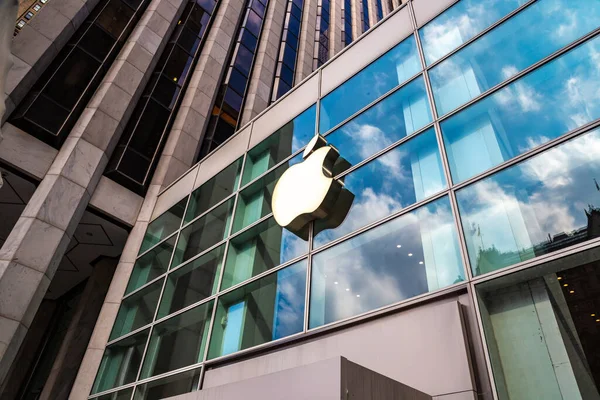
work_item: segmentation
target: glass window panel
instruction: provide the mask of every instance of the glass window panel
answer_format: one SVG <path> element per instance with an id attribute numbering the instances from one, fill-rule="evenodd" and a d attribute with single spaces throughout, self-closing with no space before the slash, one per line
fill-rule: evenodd
<path id="1" fill-rule="evenodd" d="M 214 206 L 237 190 L 239 180 L 239 176 L 242 162 L 242 158 L 240 158 L 203 184 L 192 193 L 185 218 L 185 223 L 189 222 L 209 209 Z"/>
<path id="2" fill-rule="evenodd" d="M 94 57 L 101 61 L 108 55 L 116 40 L 103 30 L 93 23 L 88 29 L 80 40 L 78 44 L 81 47 Z"/>
<path id="3" fill-rule="evenodd" d="M 448 198 L 444 197 L 330 248 L 313 256 L 310 305 L 310 324 L 311 328 L 363 313 L 465 280 L 453 216 Z"/>
<path id="4" fill-rule="evenodd" d="M 253 59 L 253 53 L 244 46 L 240 44 L 238 47 L 238 51 L 235 57 L 234 67 L 236 67 L 247 76 L 249 75 L 250 69 Z"/>
<path id="5" fill-rule="evenodd" d="M 599 236 L 596 226 L 600 220 L 600 199 L 597 180 L 600 175 L 600 130 L 595 130 L 540 154 L 456 192 L 473 273 L 478 275 L 539 256 Z"/>
<path id="6" fill-rule="evenodd" d="M 187 196 L 172 207 L 149 224 L 139 253 L 142 253 L 162 240 L 177 230 L 180 226 L 187 201 Z"/>
<path id="7" fill-rule="evenodd" d="M 272 217 L 271 217 L 230 240 L 221 290 L 231 287 L 261 273 L 302 255 L 308 251 L 308 243 L 294 234 L 279 226 Z"/>
<path id="8" fill-rule="evenodd" d="M 156 278 L 166 272 L 169 266 L 169 264 L 177 236 L 178 235 L 174 235 L 163 242 L 144 255 L 138 258 L 135 264 L 126 290 L 126 294 L 131 292 Z"/>
<path id="9" fill-rule="evenodd" d="M 63 124 L 67 119 L 69 115 L 69 111 L 55 103 L 44 94 L 40 94 L 33 102 L 33 103 L 24 116 L 28 120 L 33 122 L 37 126 L 54 135 L 57 135 Z"/>
<path id="10" fill-rule="evenodd" d="M 214 358 L 282 338 L 303 331 L 307 261 L 303 260 L 226 294 L 220 297 L 218 304 L 212 332 L 208 358 Z"/>
<path id="11" fill-rule="evenodd" d="M 174 106 L 181 89 L 174 81 L 169 81 L 165 76 L 160 75 L 157 80 L 157 82 L 152 91 L 152 97 L 158 101 L 164 106 L 171 110 L 172 110 Z M 161 131 L 164 127 L 164 122 L 160 127 Z"/>
<path id="12" fill-rule="evenodd" d="M 289 167 L 302 161 L 302 154 L 299 154 L 266 175 L 262 177 L 240 192 L 238 199 L 234 221 L 233 232 L 234 233 L 255 222 L 271 212 L 271 203 L 273 191 L 278 180 Z"/>
<path id="13" fill-rule="evenodd" d="M 345 189 L 350 191 L 355 197 L 349 212 L 341 225 L 334 229 L 322 231 L 324 226 L 322 222 L 317 222 L 316 231 L 320 232 L 315 236 L 313 246 L 318 247 L 373 222 L 388 216 L 401 209 L 424 199 L 440 191 L 446 187 L 446 183 L 434 129 L 430 129 L 381 156 L 347 175 L 343 179 Z"/>
<path id="14" fill-rule="evenodd" d="M 200 43 L 200 37 L 198 37 L 197 32 L 191 30 L 184 27 L 181 30 L 179 37 L 177 41 L 179 45 L 189 53 L 193 55 L 198 48 Z M 188 25 L 193 26 L 192 23 Z"/>
<path id="15" fill-rule="evenodd" d="M 262 22 L 262 18 L 257 14 L 253 11 L 249 10 L 247 15 L 247 19 L 245 24 L 245 28 L 249 30 L 251 32 L 257 37 L 260 35 L 260 31 Z"/>
<path id="16" fill-rule="evenodd" d="M 145 330 L 106 347 L 102 359 L 92 390 L 92 394 L 97 393 L 135 381 L 141 362 L 149 331 Z"/>
<path id="17" fill-rule="evenodd" d="M 420 29 L 419 33 L 423 48 L 425 59 L 428 65 L 438 60 L 488 27 L 529 0 L 461 0 Z"/>
<path id="18" fill-rule="evenodd" d="M 600 359 L 599 355 L 600 335 L 600 282 L 598 273 L 600 266 L 596 248 L 589 251 L 549 262 L 536 267 L 476 285 L 482 322 L 499 399 L 598 399 L 600 384 Z"/>
<path id="19" fill-rule="evenodd" d="M 178 241 L 173 260 L 172 265 L 174 267 L 196 255 L 201 253 L 227 237 L 233 209 L 234 197 L 225 202 L 192 223 L 181 231 Z"/>
<path id="20" fill-rule="evenodd" d="M 144 361 L 141 375 L 142 379 L 201 362 L 204 355 L 204 349 L 213 308 L 213 300 L 169 319 L 154 326 Z"/>
<path id="21" fill-rule="evenodd" d="M 441 127 L 453 179 L 456 183 L 467 179 L 516 156 L 526 151 L 596 119 L 600 116 L 600 71 L 597 67 L 597 56 L 600 45 L 600 38 L 596 37 L 487 97 L 441 123 Z"/>
<path id="22" fill-rule="evenodd" d="M 314 105 L 308 109 L 278 130 L 249 151 L 247 154 L 244 171 L 242 179 L 242 185 L 246 184 L 265 172 L 272 167 L 302 148 L 314 136 L 316 116 L 316 106 Z"/>
<path id="23" fill-rule="evenodd" d="M 419 77 L 372 107 L 326 136 L 326 140 L 340 151 L 341 156 L 351 164 L 354 165 L 428 124 L 432 119 L 423 78 Z"/>
<path id="24" fill-rule="evenodd" d="M 121 304 L 114 324 L 110 335 L 109 340 L 113 340 L 148 324 L 152 322 L 163 283 L 162 279 L 124 299 Z"/>
<path id="25" fill-rule="evenodd" d="M 590 7 L 590 3 L 564 0 L 545 0 L 536 2 L 440 64 L 430 71 L 430 77 L 439 115 L 443 115 L 526 68 L 600 26 L 600 7 Z"/>
<path id="26" fill-rule="evenodd" d="M 178 46 L 174 46 L 174 47 L 162 72 L 171 80 L 175 82 L 182 82 L 187 75 L 193 61 L 193 57 L 191 56 L 185 51 Z"/>
<path id="27" fill-rule="evenodd" d="M 137 386 L 134 400 L 159 400 L 178 395 L 196 391 L 200 377 L 201 369 L 199 368 L 194 370 L 185 372 L 175 375 L 156 380 Z"/>
<path id="28" fill-rule="evenodd" d="M 241 43 L 253 52 L 255 51 L 257 43 L 257 38 L 247 30 L 242 28 L 242 32 L 240 36 L 241 38 Z"/>
<path id="29" fill-rule="evenodd" d="M 110 34 L 116 39 L 119 37 L 132 17 L 134 12 L 130 7 L 120 0 L 110 0 L 107 6 L 102 9 L 95 22 Z"/>
<path id="30" fill-rule="evenodd" d="M 43 90 L 43 93 L 54 100 L 58 104 L 68 109 L 72 109 L 76 104 L 97 71 L 100 67 L 100 63 L 77 47 L 75 47 L 48 82 L 46 86 Z"/>
<path id="31" fill-rule="evenodd" d="M 236 91 L 239 94 L 244 95 L 248 78 L 239 72 L 235 67 L 230 70 L 229 82 L 228 80 L 229 87 Z"/>
<path id="32" fill-rule="evenodd" d="M 215 249 L 188 263 L 182 267 L 170 273 L 167 279 L 158 314 L 158 319 L 200 301 L 216 293 L 220 271 L 224 256 L 225 244 Z"/>
<path id="33" fill-rule="evenodd" d="M 130 400 L 133 391 L 133 387 L 115 392 L 101 396 L 93 398 L 93 400 Z"/>

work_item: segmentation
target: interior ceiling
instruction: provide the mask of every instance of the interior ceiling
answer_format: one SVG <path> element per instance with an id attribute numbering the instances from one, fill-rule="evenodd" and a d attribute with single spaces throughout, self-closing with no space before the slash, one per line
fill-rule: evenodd
<path id="1" fill-rule="evenodd" d="M 89 277 L 96 262 L 105 257 L 117 258 L 121 253 L 129 232 L 120 226 L 92 212 L 87 209 L 77 227 L 47 292 L 45 298 L 50 299 L 55 299 L 61 296 Z M 36 184 L 18 175 L 4 169 L 0 168 L 4 182 L 0 192 L 0 221 L 4 221 L 0 225 L 0 246 L 3 244 L 35 190 Z"/>

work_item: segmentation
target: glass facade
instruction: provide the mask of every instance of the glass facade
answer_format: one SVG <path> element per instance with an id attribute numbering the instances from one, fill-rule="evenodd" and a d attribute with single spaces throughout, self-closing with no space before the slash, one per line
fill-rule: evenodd
<path id="1" fill-rule="evenodd" d="M 43 73 L 15 111 L 10 115 L 9 122 L 56 148 L 60 148 L 114 60 L 137 22 L 148 5 L 149 0 L 102 0 L 92 10 L 89 15 Z"/>
<path id="2" fill-rule="evenodd" d="M 313 63 L 313 70 L 317 69 L 325 63 L 329 58 L 329 45 L 330 35 L 329 31 L 330 19 L 330 0 L 318 0 L 317 17 L 315 36 L 314 56 Z"/>
<path id="3" fill-rule="evenodd" d="M 123 302 L 123 322 L 116 326 L 102 361 L 122 370 L 117 379 L 101 368 L 93 393 L 124 390 L 127 383 L 164 373 L 194 387 L 193 371 L 246 353 L 246 349 L 266 347 L 351 323 L 375 312 L 475 287 L 487 349 L 499 398 L 598 398 L 597 331 L 600 321 L 583 319 L 600 313 L 596 255 L 555 266 L 550 265 L 581 248 L 591 248 L 600 242 L 600 114 L 598 1 L 539 0 L 534 2 L 460 0 L 406 38 L 308 108 L 253 147 L 238 160 L 151 222 Z M 331 172 L 355 198 L 344 221 L 334 229 L 319 221 L 312 223 L 307 241 L 279 226 L 272 216 L 271 199 L 276 182 L 287 168 L 302 161 L 302 150 L 317 131 L 338 150 L 342 159 Z M 187 353 L 162 339 L 164 335 L 186 335 Z M 142 356 L 120 361 L 122 349 L 134 349 L 139 340 L 144 343 Z M 135 384 L 134 396 L 148 386 L 169 385 L 159 377 Z M 531 395 L 532 381 L 549 383 L 538 395 Z M 529 354 L 520 348 L 537 339 Z M 160 286 L 162 291 L 155 302 L 153 289 Z"/>
<path id="4" fill-rule="evenodd" d="M 283 32 L 277 62 L 277 66 L 272 89 L 271 102 L 275 101 L 286 93 L 294 86 L 297 58 L 299 46 L 302 15 L 304 0 L 288 0 Z"/>
<path id="5" fill-rule="evenodd" d="M 268 0 L 246 0 L 244 3 L 246 8 L 241 25 L 236 32 L 237 40 L 227 62 L 228 67 L 226 75 L 222 78 L 216 100 L 212 108 L 208 126 L 204 134 L 204 138 L 200 148 L 199 160 L 203 158 L 227 139 L 232 136 L 239 126 L 247 88 L 251 75 L 263 27 L 265 16 L 269 2 Z"/>
<path id="6" fill-rule="evenodd" d="M 179 104 L 202 48 L 203 38 L 217 5 L 216 0 L 191 0 L 186 5 L 143 93 L 142 97 L 138 102 L 114 152 L 105 173 L 110 178 L 139 193 L 143 193 L 149 184 L 173 122 L 179 108 Z"/>
<path id="7" fill-rule="evenodd" d="M 353 39 L 352 16 L 352 0 L 344 0 L 342 4 L 342 43 L 344 47 L 352 43 Z"/>

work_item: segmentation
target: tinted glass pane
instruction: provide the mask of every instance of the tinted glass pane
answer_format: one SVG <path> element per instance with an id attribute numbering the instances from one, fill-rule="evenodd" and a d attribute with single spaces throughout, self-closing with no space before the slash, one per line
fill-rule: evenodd
<path id="1" fill-rule="evenodd" d="M 280 227 L 273 218 L 270 218 L 251 228 L 230 240 L 221 290 L 225 289 L 304 254 L 308 251 L 308 243 L 294 234 Z"/>
<path id="2" fill-rule="evenodd" d="M 249 11 L 245 25 L 245 27 L 257 37 L 260 35 L 260 31 L 262 20 L 260 16 L 254 12 L 253 11 Z"/>
<path id="3" fill-rule="evenodd" d="M 191 392 L 197 390 L 201 370 L 196 368 L 195 370 L 189 371 L 153 381 L 137 386 L 134 400 L 159 400 L 174 396 Z"/>
<path id="4" fill-rule="evenodd" d="M 338 228 L 321 232 L 314 238 L 314 246 L 316 247 L 338 238 L 370 223 L 385 217 L 407 206 L 431 196 L 446 187 L 446 182 L 434 130 L 430 129 L 416 137 L 352 172 L 343 178 L 345 189 L 349 191 L 355 196 L 350 210 L 344 221 Z M 321 231 L 322 224 L 317 223 L 316 231 Z"/>
<path id="5" fill-rule="evenodd" d="M 116 40 L 103 30 L 94 24 L 91 25 L 79 42 L 78 45 L 96 58 L 101 61 L 105 58 L 116 41 Z"/>
<path id="6" fill-rule="evenodd" d="M 158 324 L 154 326 L 142 370 L 141 379 L 156 375 L 201 362 L 203 358 L 205 344 L 213 308 L 213 302 L 210 301 Z"/>
<path id="7" fill-rule="evenodd" d="M 302 331 L 304 323 L 304 313 L 307 261 L 301 261 L 224 295 L 220 297 L 212 332 L 209 350 L 209 358 L 214 358 L 285 337 Z"/>
<path id="8" fill-rule="evenodd" d="M 127 389 L 121 390 L 115 393 L 114 392 L 112 393 L 101 396 L 94 398 L 94 400 L 130 400 L 132 392 L 133 392 L 133 388 L 129 388 Z"/>
<path id="9" fill-rule="evenodd" d="M 257 42 L 257 38 L 251 33 L 245 29 L 242 29 L 241 37 L 241 41 L 250 51 L 254 51 L 256 48 Z"/>
<path id="10" fill-rule="evenodd" d="M 432 119 L 423 79 L 419 77 L 350 121 L 326 136 L 326 140 L 337 148 L 340 152 L 341 156 L 353 165 L 367 158 L 426 125 Z"/>
<path id="11" fill-rule="evenodd" d="M 321 102 L 321 112 L 319 116 L 319 132 L 326 132 L 365 106 L 416 74 L 421 68 L 414 36 L 410 36 L 346 82 L 325 97 Z"/>
<path id="12" fill-rule="evenodd" d="M 315 327 L 372 310 L 462 281 L 464 276 L 454 221 L 448 199 L 443 198 L 406 214 L 319 253 L 313 257 L 310 308 L 310 328 Z"/>
<path id="13" fill-rule="evenodd" d="M 73 50 L 58 69 L 44 88 L 43 93 L 65 108 L 69 109 L 73 108 L 99 68 L 100 63 L 78 48 L 74 48 Z"/>
<path id="14" fill-rule="evenodd" d="M 268 137 L 248 152 L 246 159 L 242 183 L 244 185 L 265 172 L 274 165 L 282 161 L 289 156 L 302 148 L 314 136 L 316 115 L 316 108 L 314 105 L 308 109 Z"/>
<path id="15" fill-rule="evenodd" d="M 600 175 L 600 130 L 595 130 L 498 173 L 457 192 L 457 197 L 470 258 L 474 274 L 481 274 L 523 261 L 596 237 L 600 234 L 596 227 L 600 217 L 600 198 L 596 181 Z"/>
<path id="16" fill-rule="evenodd" d="M 439 115 L 445 114 L 566 45 L 600 26 L 600 7 L 592 7 L 590 3 L 565 0 L 543 0 L 535 3 L 440 64 L 429 73 Z"/>
<path id="17" fill-rule="evenodd" d="M 175 82 L 169 80 L 161 75 L 158 79 L 157 83 L 152 92 L 152 97 L 158 101 L 164 106 L 170 109 L 174 107 L 178 95 L 181 89 Z M 162 125 L 161 128 L 165 128 Z"/>
<path id="18" fill-rule="evenodd" d="M 134 12 L 132 9 L 123 2 L 119 0 L 111 0 L 105 8 L 101 12 L 95 22 L 116 39 L 122 33 Z"/>
<path id="19" fill-rule="evenodd" d="M 302 161 L 302 155 L 300 154 L 295 157 L 253 183 L 239 194 L 235 217 L 234 221 L 233 232 L 236 232 L 265 216 L 271 212 L 271 203 L 273 191 L 278 180 L 287 169 L 292 165 Z"/>
<path id="20" fill-rule="evenodd" d="M 445 121 L 441 125 L 453 179 L 457 182 L 467 179 L 571 130 L 600 117 L 600 87 L 600 72 L 595 61 L 600 38 L 596 38 L 578 47 L 471 106 Z"/>
<path id="21" fill-rule="evenodd" d="M 222 240 L 227 236 L 233 209 L 234 199 L 232 198 L 209 212 L 181 231 L 178 241 L 172 265 L 174 267 L 194 256 L 206 250 L 217 243 Z"/>
<path id="22" fill-rule="evenodd" d="M 187 196 L 172 207 L 149 224 L 139 253 L 142 253 L 157 243 L 177 230 L 180 226 L 187 201 Z"/>
<path id="23" fill-rule="evenodd" d="M 138 121 L 130 120 L 130 126 L 137 123 L 128 146 L 146 159 L 148 164 L 156 152 L 169 118 L 171 114 L 170 110 L 152 99 L 149 99 Z M 145 175 L 147 168 L 139 168 L 141 173 Z"/>
<path id="24" fill-rule="evenodd" d="M 223 260 L 225 245 L 223 245 L 197 258 L 180 268 L 170 273 L 167 279 L 158 314 L 159 319 L 178 310 L 200 301 L 210 296 L 216 292 L 219 274 Z"/>
<path id="25" fill-rule="evenodd" d="M 25 118 L 29 120 L 55 135 L 57 135 L 63 124 L 69 115 L 69 111 L 61 107 L 45 96 L 42 93 L 33 103 L 27 112 Z"/>
<path id="26" fill-rule="evenodd" d="M 177 41 L 180 46 L 189 53 L 193 55 L 197 49 L 200 43 L 200 37 L 197 36 L 198 33 L 186 28 L 183 28 Z"/>
<path id="27" fill-rule="evenodd" d="M 239 94 L 243 95 L 245 93 L 247 80 L 248 78 L 239 72 L 235 67 L 230 70 L 230 75 L 228 84 L 230 88 L 234 90 Z"/>
<path id="28" fill-rule="evenodd" d="M 179 47 L 175 46 L 172 53 L 170 54 L 169 59 L 166 63 L 163 72 L 169 79 L 175 82 L 180 82 L 184 79 L 188 72 L 191 66 L 193 59 L 189 54 Z"/>
<path id="29" fill-rule="evenodd" d="M 189 222 L 215 205 L 233 193 L 237 189 L 242 161 L 240 158 L 203 184 L 192 193 L 186 214 L 185 223 Z"/>
<path id="30" fill-rule="evenodd" d="M 158 301 L 163 282 L 164 281 L 160 280 L 124 299 L 121 304 L 112 330 L 110 336 L 109 340 L 113 340 L 152 322 Z"/>
<path id="31" fill-rule="evenodd" d="M 111 345 L 105 349 L 101 363 L 92 389 L 92 394 L 100 392 L 135 381 L 142 360 L 142 356 L 147 339 L 149 330 L 145 330 Z"/>
<path id="32" fill-rule="evenodd" d="M 460 1 L 423 27 L 419 32 L 427 64 L 431 64 L 453 50 L 515 9 L 528 0 L 463 0 Z"/>
<path id="33" fill-rule="evenodd" d="M 136 262 L 126 290 L 126 294 L 144 285 L 167 271 L 177 236 L 178 235 L 174 235 L 166 240 L 138 259 Z"/>
<path id="34" fill-rule="evenodd" d="M 600 312 L 600 282 L 598 273 L 600 265 L 597 254 L 594 250 L 550 262 L 476 286 L 484 330 L 499 399 L 593 399 L 598 397 L 600 385 Z M 533 381 L 541 384 L 531 385 Z M 560 368 L 556 367 L 560 359 Z"/>
<path id="35" fill-rule="evenodd" d="M 252 64 L 253 57 L 253 53 L 244 46 L 239 44 L 238 48 L 238 52 L 237 52 L 234 65 L 242 72 L 247 76 L 249 75 L 250 68 Z"/>

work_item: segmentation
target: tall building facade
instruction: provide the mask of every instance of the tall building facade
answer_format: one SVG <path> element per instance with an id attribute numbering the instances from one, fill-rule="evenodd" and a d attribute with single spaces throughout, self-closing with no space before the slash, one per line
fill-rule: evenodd
<path id="1" fill-rule="evenodd" d="M 16 23 L 0 149 L 0 398 L 5 399 L 85 399 L 116 400 L 279 398 L 434 399 L 600 399 L 600 4 L 594 0 L 41 0 L 22 2 Z M 301 232 L 278 224 L 273 214 L 274 189 L 291 168 L 309 175 L 308 183 L 286 207 L 302 207 L 324 175 L 340 184 L 351 203 L 340 221 L 316 218 Z M 316 134 L 340 157 L 323 167 L 304 150 Z"/>

